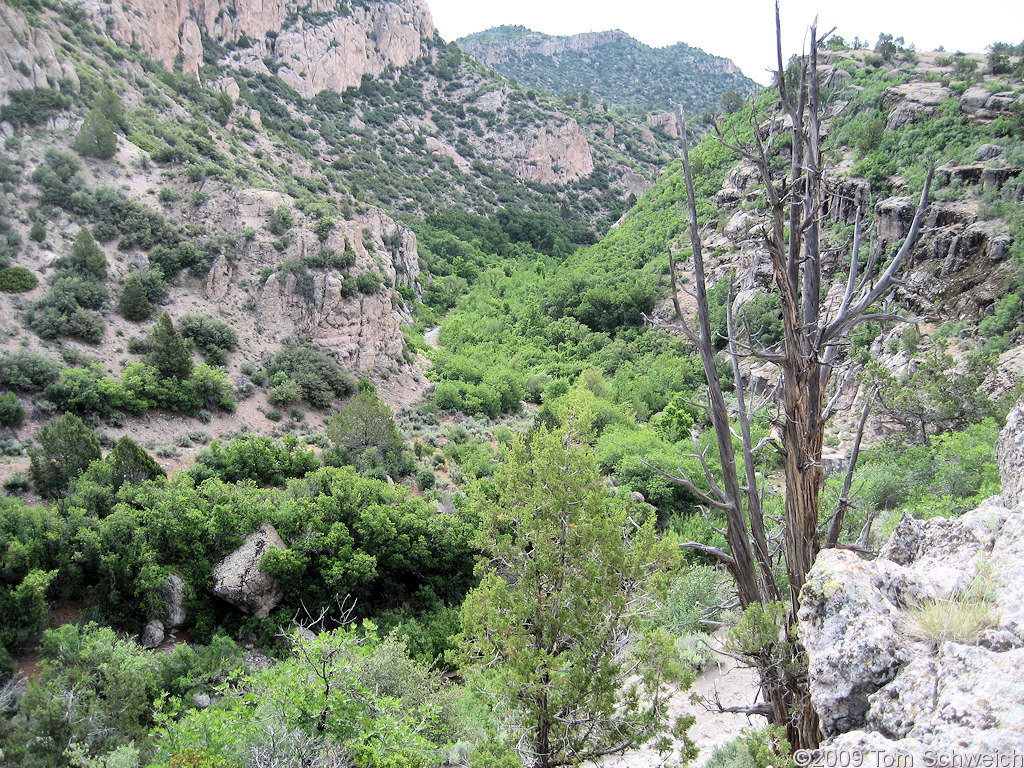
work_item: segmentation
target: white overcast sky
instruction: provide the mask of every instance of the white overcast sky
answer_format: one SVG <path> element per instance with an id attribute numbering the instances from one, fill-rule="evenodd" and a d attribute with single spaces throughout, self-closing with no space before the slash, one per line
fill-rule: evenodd
<path id="1" fill-rule="evenodd" d="M 502 24 L 516 24 L 553 35 L 620 29 L 647 44 L 658 47 L 683 42 L 734 60 L 749 77 L 766 84 L 765 70 L 774 65 L 774 5 L 772 0 L 702 0 L 698 2 L 655 0 L 519 0 L 500 2 L 481 0 L 427 0 L 438 30 L 446 41 Z M 951 51 L 980 52 L 993 41 L 1018 43 L 1024 40 L 1024 0 L 967 0 L 928 2 L 917 0 L 782 0 L 781 9 L 783 24 L 783 46 L 787 56 L 800 50 L 806 28 L 817 14 L 822 32 L 836 25 L 838 33 L 851 42 L 855 35 L 874 43 L 880 31 L 903 37 L 920 50 L 932 50 L 941 45 Z"/>

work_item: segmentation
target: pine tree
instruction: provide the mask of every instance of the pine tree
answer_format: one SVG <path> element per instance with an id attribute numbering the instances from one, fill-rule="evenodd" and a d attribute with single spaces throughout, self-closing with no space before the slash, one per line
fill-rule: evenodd
<path id="1" fill-rule="evenodd" d="M 78 273 L 91 276 L 99 280 L 104 280 L 107 276 L 107 260 L 86 227 L 82 227 L 72 247 L 69 261 L 72 269 Z"/>
<path id="2" fill-rule="evenodd" d="M 115 125 L 98 109 L 93 109 L 88 114 L 73 142 L 73 147 L 80 155 L 102 159 L 109 159 L 117 152 L 117 138 L 115 134 Z"/>
<path id="3" fill-rule="evenodd" d="M 158 369 L 162 377 L 184 379 L 189 377 L 193 368 L 193 363 L 189 347 L 183 338 L 174 327 L 170 315 L 164 311 L 150 332 L 150 352 L 148 358 L 148 362 Z"/>
<path id="4" fill-rule="evenodd" d="M 30 471 L 40 494 L 49 497 L 55 497 L 65 492 L 72 481 L 86 469 L 91 462 L 101 457 L 100 443 L 95 434 L 74 414 L 66 413 L 61 417 L 43 426 L 38 437 L 40 448 L 31 451 Z"/>
<path id="5" fill-rule="evenodd" d="M 119 300 L 118 311 L 125 319 L 136 322 L 148 319 L 152 315 L 153 308 L 142 280 L 136 275 L 131 275 L 126 282 L 124 289 Z"/>

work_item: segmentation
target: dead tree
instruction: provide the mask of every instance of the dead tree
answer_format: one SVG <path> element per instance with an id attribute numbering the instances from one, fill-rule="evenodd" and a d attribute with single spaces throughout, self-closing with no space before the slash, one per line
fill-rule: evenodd
<path id="1" fill-rule="evenodd" d="M 779 367 L 779 386 L 773 395 L 778 439 L 773 446 L 781 456 L 784 468 L 785 509 L 781 545 L 788 585 L 788 618 L 783 645 L 790 658 L 780 659 L 767 648 L 751 660 L 760 673 L 765 704 L 752 708 L 750 713 L 765 714 L 773 724 L 785 725 L 792 748 L 816 748 L 820 738 L 817 717 L 810 704 L 807 681 L 797 657 L 802 653 L 794 631 L 800 591 L 825 538 L 826 545 L 835 546 L 848 502 L 850 470 L 843 497 L 825 537 L 819 511 L 819 496 L 824 480 L 822 457 L 825 428 L 836 407 L 840 392 L 830 392 L 832 378 L 851 330 L 862 323 L 905 319 L 873 308 L 890 292 L 918 239 L 934 170 L 930 166 L 914 219 L 904 243 L 875 278 L 874 257 L 862 273 L 859 269 L 863 213 L 858 209 L 845 293 L 838 307 L 826 308 L 821 302 L 822 262 L 820 226 L 825 198 L 817 30 L 811 26 L 809 51 L 800 61 L 797 89 L 788 87 L 782 54 L 779 14 L 776 3 L 777 72 L 774 85 L 781 115 L 769 121 L 766 136 L 755 122 L 753 146 L 742 146 L 719 133 L 719 140 L 757 168 L 767 207 L 767 222 L 762 232 L 773 270 L 773 282 L 781 300 L 784 334 L 781 349 L 759 349 L 751 338 L 739 339 L 728 301 L 729 343 L 737 401 L 735 411 L 742 442 L 742 468 L 738 466 L 733 449 L 733 422 L 718 378 L 710 321 L 707 286 L 684 121 L 682 146 L 697 306 L 697 327 L 692 329 L 680 312 L 678 296 L 674 296 L 678 328 L 697 348 L 709 383 L 707 411 L 714 429 L 721 462 L 721 483 L 703 465 L 707 492 L 690 478 L 662 472 L 694 493 L 703 505 L 723 511 L 728 552 L 696 543 L 688 543 L 718 557 L 735 579 L 740 604 L 745 608 L 782 600 L 775 580 L 774 561 L 761 503 L 761 482 L 756 471 L 756 455 L 764 446 L 752 446 L 750 422 L 759 407 L 748 400 L 738 362 L 742 356 L 767 361 Z M 773 175 L 770 162 L 773 142 L 782 132 L 791 135 L 791 164 L 783 179 Z M 673 292 L 678 290 L 672 262 Z"/>

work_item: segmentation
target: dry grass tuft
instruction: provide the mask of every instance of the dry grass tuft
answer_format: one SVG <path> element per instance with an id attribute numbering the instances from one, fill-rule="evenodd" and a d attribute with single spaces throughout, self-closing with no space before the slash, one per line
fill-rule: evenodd
<path id="1" fill-rule="evenodd" d="M 948 599 L 937 599 L 927 600 L 909 608 L 903 622 L 903 628 L 912 637 L 936 644 L 948 641 L 969 644 L 977 643 L 980 636 L 985 630 L 997 626 L 1000 616 L 995 606 L 997 591 L 988 569 L 981 571 L 965 592 Z"/>

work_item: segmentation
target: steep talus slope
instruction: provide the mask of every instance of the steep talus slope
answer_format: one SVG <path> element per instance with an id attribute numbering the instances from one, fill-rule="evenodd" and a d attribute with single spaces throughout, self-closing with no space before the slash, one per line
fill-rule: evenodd
<path id="1" fill-rule="evenodd" d="M 1022 443 L 1024 415 L 1020 403 L 1009 419 L 998 444 L 1003 493 L 960 518 L 920 520 L 905 516 L 873 562 L 845 550 L 827 550 L 819 556 L 801 595 L 800 637 L 808 652 L 812 700 L 820 716 L 828 750 L 881 751 L 891 757 L 923 758 L 927 755 L 1012 754 L 1024 740 L 1024 597 L 1020 569 L 1024 554 L 1024 498 L 1020 493 L 1020 478 L 1024 465 Z M 923 632 L 913 617 L 930 604 L 940 612 L 949 637 Z M 956 625 L 957 617 L 979 607 L 987 612 L 987 620 L 967 632 Z"/>
<path id="2" fill-rule="evenodd" d="M 592 101 L 650 112 L 674 111 L 680 107 L 690 113 L 721 109 L 723 94 L 732 89 L 746 96 L 755 90 L 755 84 L 741 73 L 733 62 L 681 43 L 662 48 L 651 48 L 621 31 L 591 32 L 568 36 L 552 36 L 519 27 L 505 26 L 466 36 L 456 41 L 463 49 L 506 76 L 515 78 L 523 85 L 567 97 L 585 96 Z"/>

